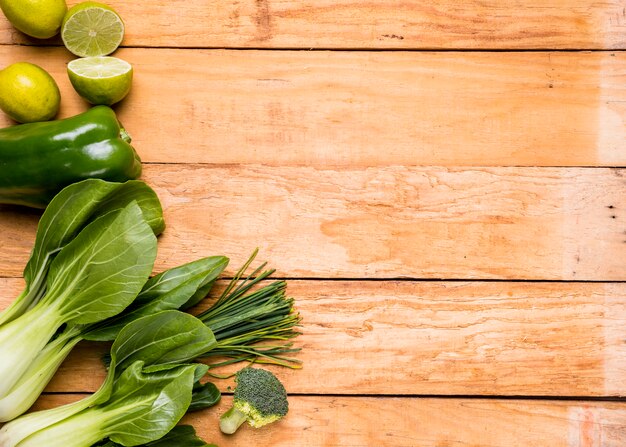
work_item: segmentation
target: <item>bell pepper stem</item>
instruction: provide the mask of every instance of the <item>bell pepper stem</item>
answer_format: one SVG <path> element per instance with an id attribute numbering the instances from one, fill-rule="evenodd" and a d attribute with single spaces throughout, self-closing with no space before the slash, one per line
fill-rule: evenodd
<path id="1" fill-rule="evenodd" d="M 130 135 L 124 128 L 120 128 L 120 138 L 127 143 L 131 144 L 132 139 Z"/>

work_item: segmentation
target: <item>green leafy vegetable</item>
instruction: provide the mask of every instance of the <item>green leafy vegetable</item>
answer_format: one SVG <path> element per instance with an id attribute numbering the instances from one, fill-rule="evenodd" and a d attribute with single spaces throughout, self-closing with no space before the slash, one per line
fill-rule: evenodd
<path id="1" fill-rule="evenodd" d="M 186 425 L 180 425 L 175 427 L 166 435 L 162 438 L 158 440 L 150 442 L 138 447 L 218 447 L 214 444 L 208 444 L 198 437 L 193 427 Z M 111 441 L 109 441 L 103 444 L 99 444 L 98 447 L 117 447 L 121 445 Z"/>
<path id="2" fill-rule="evenodd" d="M 187 363 L 215 344 L 215 339 L 211 331 L 195 317 L 178 311 L 171 310 L 140 318 L 125 326 L 119 333 L 111 349 L 111 364 L 105 381 L 97 392 L 80 401 L 53 409 L 28 414 L 20 417 L 5 425 L 0 431 L 0 444 L 4 447 L 23 447 L 40 444 L 50 446 L 87 446 L 106 438 L 124 445 L 135 445 L 148 442 L 161 438 L 173 427 L 187 410 L 190 405 L 194 388 L 207 369 L 205 365 Z"/>
<path id="3" fill-rule="evenodd" d="M 133 303 L 121 314 L 84 330 L 83 339 L 97 341 L 108 341 L 113 340 L 125 325 L 142 316 L 149 315 L 162 310 L 177 309 L 185 309 L 190 301 L 195 303 L 199 297 L 204 298 L 228 263 L 228 258 L 221 256 L 215 256 L 201 259 L 166 271 L 153 277 L 146 283 Z"/>
<path id="4" fill-rule="evenodd" d="M 216 405 L 221 400 L 221 394 L 217 386 L 210 382 L 203 384 L 197 382 L 195 383 L 192 395 L 192 401 L 187 412 L 199 411 Z"/>
<path id="5" fill-rule="evenodd" d="M 112 363 L 108 371 L 114 370 L 118 367 L 125 368 L 139 360 L 143 361 L 146 366 L 157 366 L 184 363 L 193 360 L 201 353 L 209 349 L 216 344 L 215 338 L 211 330 L 204 325 L 196 318 L 188 314 L 173 310 L 169 310 L 135 320 L 122 329 L 112 346 L 111 351 Z"/>
<path id="6" fill-rule="evenodd" d="M 8 309 L 0 314 L 0 355 L 11 352 L 22 360 L 17 364 L 2 363 L 12 371 L 3 378 L 0 393 L 0 421 L 9 420 L 24 412 L 35 400 L 69 352 L 80 340 L 80 334 L 85 322 L 94 322 L 118 313 L 128 305 L 152 268 L 156 251 L 156 236 L 164 229 L 161 205 L 154 191 L 142 181 L 131 181 L 121 184 L 92 179 L 73 184 L 61 191 L 51 202 L 41 218 L 34 247 L 24 273 L 26 288 Z M 30 340 L 24 346 L 24 354 L 14 352 L 19 342 L 17 337 L 10 336 L 13 330 Z M 61 334 L 53 334 L 62 323 L 65 327 Z M 30 337 L 29 333 L 36 330 L 36 337 Z M 125 212 L 126 222 L 119 216 Z M 117 226 L 107 229 L 115 221 Z"/>
<path id="7" fill-rule="evenodd" d="M 107 401 L 89 408 L 29 435 L 16 446 L 22 447 L 39 446 L 56 447 L 85 447 L 108 437 L 114 442 L 127 446 L 143 444 L 160 438 L 169 432 L 184 415 L 191 400 L 191 392 L 197 368 L 206 371 L 205 365 L 182 365 L 150 372 L 143 371 L 143 362 L 137 361 L 125 370 L 115 382 L 111 396 Z"/>
<path id="8" fill-rule="evenodd" d="M 18 381 L 63 323 L 69 325 L 91 323 L 110 317 L 123 310 L 139 292 L 151 272 L 156 255 L 156 239 L 152 231 L 143 218 L 141 210 L 134 201 L 118 213 L 100 217 L 90 224 L 73 240 L 63 248 L 51 264 L 47 282 L 47 292 L 35 306 L 17 318 L 0 327 L 0 356 L 3 360 L 0 365 L 0 396 L 5 396 Z"/>
<path id="9" fill-rule="evenodd" d="M 0 313 L 0 325 L 15 319 L 35 304 L 45 294 L 46 278 L 49 267 L 55 256 L 89 224 L 101 216 L 121 210 L 134 200 L 141 209 L 144 218 L 157 236 L 165 229 L 160 202 L 153 190 L 141 181 L 130 181 L 122 184 L 90 179 L 66 187 L 51 201 L 39 222 L 35 244 L 24 272 L 26 287 L 20 296 L 6 309 Z"/>
<path id="10" fill-rule="evenodd" d="M 113 340 L 123 326 L 137 319 L 160 311 L 182 307 L 199 293 L 206 294 L 228 262 L 228 258 L 217 256 L 201 259 L 164 272 L 148 280 L 133 303 L 116 316 L 94 324 L 69 326 L 52 342 L 47 345 L 22 376 L 19 382 L 0 401 L 0 416 L 8 420 L 21 414 L 29 408 L 52 377 L 54 373 L 76 344 L 83 339 L 96 340 Z M 216 388 L 208 395 L 201 396 L 194 390 L 194 408 L 205 408 L 214 404 L 220 395 Z M 149 336 L 150 332 L 146 331 L 144 335 Z"/>

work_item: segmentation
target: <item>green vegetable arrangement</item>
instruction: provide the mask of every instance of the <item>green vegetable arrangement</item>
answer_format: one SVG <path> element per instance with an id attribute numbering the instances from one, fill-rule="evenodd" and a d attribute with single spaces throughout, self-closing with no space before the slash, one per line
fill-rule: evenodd
<path id="1" fill-rule="evenodd" d="M 0 422 L 11 421 L 0 429 L 0 447 L 105 447 L 128 446 L 165 447 L 212 447 L 197 436 L 192 426 L 176 426 L 185 413 L 214 406 L 221 398 L 220 390 L 211 382 L 200 382 L 204 376 L 223 377 L 214 369 L 241 362 L 300 368 L 292 340 L 299 335 L 300 316 L 294 311 L 294 300 L 286 296 L 285 281 L 264 282 L 274 273 L 264 264 L 248 273 L 257 252 L 238 271 L 214 303 L 195 317 L 185 312 L 206 298 L 230 260 L 223 256 L 206 257 L 168 270 L 150 278 L 157 252 L 157 237 L 165 228 L 160 201 L 151 187 L 135 179 L 141 175 L 141 161 L 112 109 L 101 105 L 68 119 L 46 122 L 57 115 L 61 98 L 57 83 L 46 71 L 32 63 L 16 63 L 2 70 L 0 109 L 19 122 L 30 123 L 0 129 L 0 203 L 44 208 L 32 253 L 24 271 L 25 289 L 0 316 Z M 0 8 L 17 29 L 34 37 L 48 38 L 60 32 L 65 46 L 78 56 L 95 56 L 70 62 L 67 72 L 76 91 L 93 104 L 113 104 L 129 93 L 133 75 L 132 65 L 119 59 L 98 57 L 114 52 L 123 40 L 125 26 L 120 16 L 108 5 L 85 1 L 67 10 L 65 0 L 0 0 Z M 114 341 L 105 362 L 109 371 L 99 391 L 80 401 L 49 410 L 21 415 L 32 405 L 73 348 L 82 340 Z M 277 421 L 288 413 L 286 389 L 270 371 L 247 367 L 236 373 L 235 405 L 220 419 L 223 432 L 233 434 L 245 420 L 255 428 Z"/>
<path id="2" fill-rule="evenodd" d="M 294 300 L 285 296 L 286 282 L 275 281 L 264 287 L 251 291 L 260 282 L 268 278 L 275 271 L 271 270 L 263 271 L 264 263 L 245 278 L 243 276 L 256 256 L 256 251 L 236 274 L 217 300 L 205 311 L 196 316 L 215 334 L 216 344 L 199 356 L 211 369 L 244 361 L 285 366 L 294 369 L 301 368 L 300 361 L 289 356 L 301 349 L 293 347 L 291 340 L 300 334 L 296 329 L 300 322 L 300 316 L 294 310 Z M 197 304 L 206 297 L 217 276 L 227 265 L 228 257 L 212 257 L 198 260 L 169 270 L 150 279 L 135 301 L 123 312 L 117 316 L 86 328 L 81 335 L 82 339 L 94 341 L 111 341 L 124 326 L 138 318 L 161 310 L 174 309 L 185 310 Z"/>
<path id="3" fill-rule="evenodd" d="M 247 263 L 229 285 L 216 303 L 198 317 L 215 335 L 216 343 L 204 352 L 198 354 L 198 358 L 205 358 L 210 368 L 243 361 L 276 364 L 293 368 L 300 368 L 299 360 L 287 356 L 298 351 L 289 340 L 299 335 L 295 328 L 301 319 L 293 310 L 293 300 L 285 296 L 286 283 L 277 281 L 251 293 L 247 293 L 254 285 L 273 272 L 267 271 L 253 279 L 238 280 Z M 0 400 L 0 420 L 7 421 L 17 417 L 32 405 L 64 359 L 81 340 L 112 341 L 122 328 L 139 318 L 164 310 L 189 308 L 205 297 L 228 262 L 227 258 L 219 256 L 201 259 L 166 271 L 150 279 L 145 285 L 133 303 L 116 316 L 95 324 L 75 326 L 62 332 L 49 344 L 16 386 Z M 195 392 L 191 410 L 204 408 L 201 391 Z M 207 394 L 210 402 L 214 401 L 215 389 L 202 389 Z"/>
<path id="4" fill-rule="evenodd" d="M 194 300 L 194 295 L 205 295 L 227 263 L 227 258 L 216 256 L 202 259 L 181 267 L 169 270 L 149 280 L 131 305 L 115 317 L 93 324 L 71 326 L 60 332 L 54 340 L 48 343 L 31 367 L 24 374 L 18 384 L 0 400 L 0 420 L 7 421 L 19 416 L 32 405 L 64 359 L 81 340 L 92 340 L 105 341 L 114 340 L 122 328 L 127 324 L 145 316 L 164 310 L 181 308 Z"/>
<path id="5" fill-rule="evenodd" d="M 190 309 L 205 298 L 228 263 L 228 258 L 221 256 L 203 258 L 166 271 L 149 279 L 156 254 L 156 237 L 164 228 L 161 205 L 154 191 L 141 181 L 130 181 L 123 184 L 91 179 L 70 185 L 53 199 L 41 218 L 34 247 L 24 273 L 26 287 L 12 305 L 0 314 L 0 355 L 10 360 L 0 366 L 0 373 L 6 378 L 0 385 L 0 420 L 8 421 L 20 415 L 32 405 L 68 354 L 82 340 L 106 341 L 115 340 L 109 361 L 109 374 L 102 388 L 92 396 L 75 404 L 19 418 L 4 427 L 0 433 L 0 446 L 33 445 L 50 436 L 58 437 L 60 445 L 69 443 L 52 425 L 63 422 L 67 428 L 75 424 L 87 427 L 91 436 L 104 433 L 104 426 L 88 425 L 96 419 L 110 428 L 110 422 L 77 414 L 98 407 L 88 415 L 101 412 L 100 405 L 112 396 L 120 399 L 126 411 L 125 401 L 111 390 L 117 390 L 119 374 L 127 374 L 129 383 L 142 387 L 144 382 L 165 383 L 187 374 L 188 361 L 203 357 L 207 365 L 195 366 L 189 402 L 185 400 L 181 414 L 210 407 L 220 400 L 220 392 L 214 384 L 198 382 L 208 369 L 243 361 L 274 364 L 295 368 L 300 368 L 299 361 L 289 356 L 299 350 L 291 344 L 301 317 L 293 311 L 293 300 L 285 295 L 285 281 L 275 281 L 263 287 L 256 287 L 273 273 L 263 264 L 248 274 L 249 267 L 257 255 L 256 251 L 236 274 L 216 301 L 196 318 L 176 311 Z M 165 320 L 168 316 L 177 321 L 188 318 L 186 324 L 201 335 L 199 343 L 191 343 L 180 323 L 169 331 Z M 139 445 L 107 431 L 103 437 L 93 440 L 86 434 L 79 445 L 87 447 L 104 438 L 122 445 Z M 121 355 L 118 346 L 133 347 L 132 357 Z M 166 351 L 173 338 L 184 341 L 178 348 Z M 172 363 L 181 364 L 179 369 L 162 367 Z M 165 432 L 141 443 L 149 443 L 163 436 Z M 143 364 L 133 366 L 129 359 Z M 190 438 L 187 431 L 182 440 Z"/>

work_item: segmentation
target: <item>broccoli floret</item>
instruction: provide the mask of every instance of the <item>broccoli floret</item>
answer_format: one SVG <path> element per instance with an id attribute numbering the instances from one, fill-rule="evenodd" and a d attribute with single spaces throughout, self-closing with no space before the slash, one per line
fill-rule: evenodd
<path id="1" fill-rule="evenodd" d="M 222 415 L 220 419 L 220 430 L 226 434 L 233 434 L 246 420 L 253 428 L 258 428 L 281 419 L 288 413 L 287 393 L 281 382 L 270 372 L 266 370 L 247 367 L 237 372 L 235 376 L 236 388 L 235 388 L 232 408 Z"/>

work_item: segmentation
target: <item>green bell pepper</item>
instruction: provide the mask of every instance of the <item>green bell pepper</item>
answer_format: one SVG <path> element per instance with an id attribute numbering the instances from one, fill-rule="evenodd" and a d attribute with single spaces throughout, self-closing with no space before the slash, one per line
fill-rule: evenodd
<path id="1" fill-rule="evenodd" d="M 122 182 L 139 177 L 141 173 L 141 160 L 130 143 L 130 137 L 121 126 L 113 110 L 105 106 L 97 106 L 83 113 L 70 118 L 55 121 L 25 124 L 0 129 L 0 203 L 24 205 L 37 208 L 44 208 L 59 191 L 70 184 L 89 178 L 98 178 L 109 181 Z"/>

